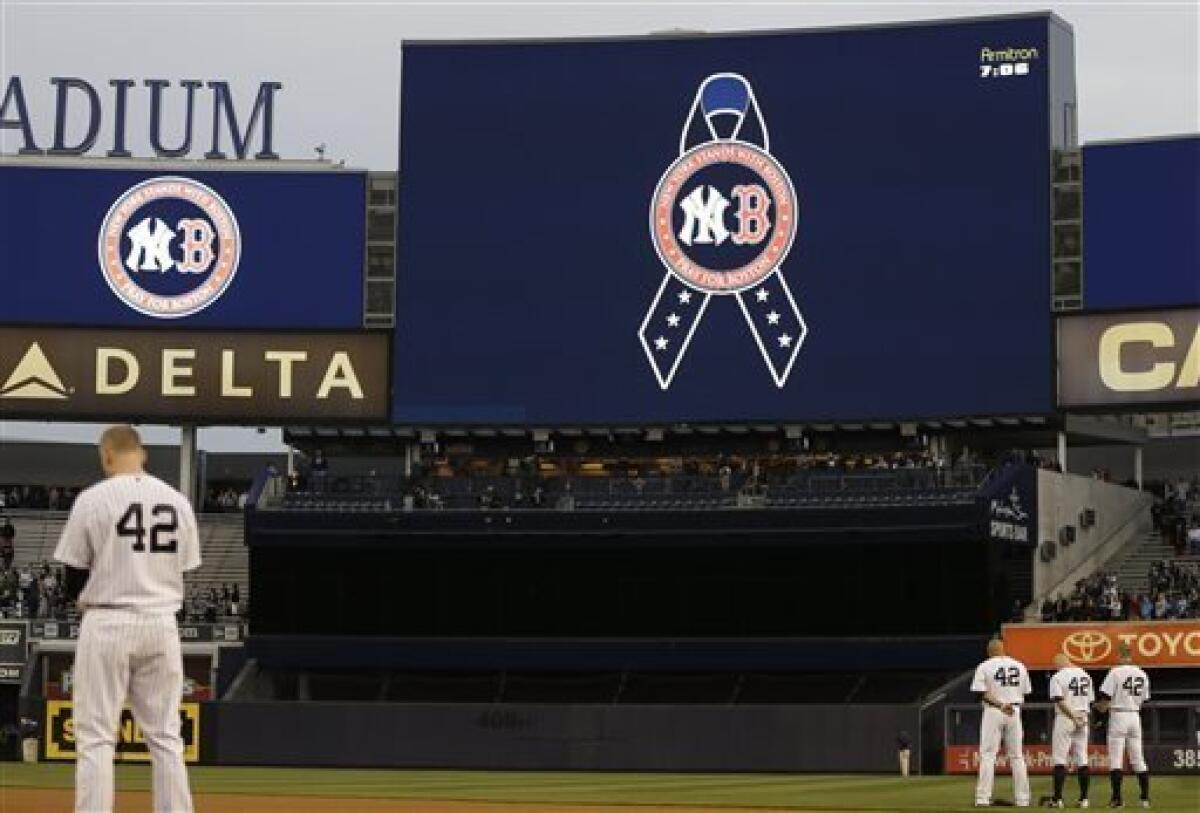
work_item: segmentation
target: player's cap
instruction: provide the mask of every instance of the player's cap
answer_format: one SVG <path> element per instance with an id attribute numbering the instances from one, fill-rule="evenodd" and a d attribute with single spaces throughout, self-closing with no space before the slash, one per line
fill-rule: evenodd
<path id="1" fill-rule="evenodd" d="M 1128 663 L 1132 661 L 1132 650 L 1130 646 L 1127 642 L 1120 642 L 1117 647 L 1117 656 L 1119 661 Z"/>

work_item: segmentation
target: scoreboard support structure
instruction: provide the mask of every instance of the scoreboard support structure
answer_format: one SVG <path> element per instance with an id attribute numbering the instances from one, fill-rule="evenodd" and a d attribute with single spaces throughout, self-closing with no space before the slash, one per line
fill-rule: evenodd
<path id="1" fill-rule="evenodd" d="M 195 424 L 186 423 L 181 425 L 179 465 L 179 477 L 180 491 L 195 508 L 197 501 L 196 489 L 197 477 L 197 428 Z"/>

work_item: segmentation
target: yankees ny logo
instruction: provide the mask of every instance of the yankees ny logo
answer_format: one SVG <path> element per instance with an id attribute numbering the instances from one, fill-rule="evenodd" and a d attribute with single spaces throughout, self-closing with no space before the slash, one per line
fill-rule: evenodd
<path id="1" fill-rule="evenodd" d="M 681 133 L 678 158 L 664 171 L 650 203 L 651 242 L 667 271 L 637 334 L 662 390 L 668 390 L 712 297 L 735 297 L 776 386 L 784 387 L 808 329 L 780 269 L 795 239 L 799 204 L 789 175 L 770 153 L 768 131 L 748 80 L 738 74 L 720 73 L 707 77 L 700 85 Z"/>
<path id="2" fill-rule="evenodd" d="M 128 306 L 146 315 L 164 319 L 180 318 L 199 312 L 216 301 L 231 284 L 240 260 L 241 238 L 237 220 L 227 203 L 211 188 L 187 177 L 156 177 L 138 184 L 122 194 L 110 209 L 101 227 L 98 248 L 100 269 L 112 292 Z"/>

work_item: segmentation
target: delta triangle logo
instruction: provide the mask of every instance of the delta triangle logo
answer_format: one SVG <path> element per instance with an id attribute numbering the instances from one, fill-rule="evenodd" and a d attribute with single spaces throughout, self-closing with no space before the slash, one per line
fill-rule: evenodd
<path id="1" fill-rule="evenodd" d="M 33 342 L 0 389 L 0 398 L 66 400 L 69 396 L 65 386 L 38 343 Z"/>

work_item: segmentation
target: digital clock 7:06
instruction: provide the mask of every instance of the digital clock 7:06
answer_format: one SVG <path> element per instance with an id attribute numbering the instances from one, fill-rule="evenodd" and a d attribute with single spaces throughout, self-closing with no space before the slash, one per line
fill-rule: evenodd
<path id="1" fill-rule="evenodd" d="M 980 73 L 981 78 L 997 77 L 1018 76 L 1028 75 L 1030 71 L 1030 63 L 1026 61 L 1019 62 L 1004 62 L 993 64 L 983 64 L 979 65 Z"/>

